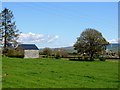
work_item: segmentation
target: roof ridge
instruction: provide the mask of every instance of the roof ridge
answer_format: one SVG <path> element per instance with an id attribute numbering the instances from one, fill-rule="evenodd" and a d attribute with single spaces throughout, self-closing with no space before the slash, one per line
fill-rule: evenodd
<path id="1" fill-rule="evenodd" d="M 23 47 L 22 48 L 22 49 L 27 50 L 39 50 L 37 46 L 34 44 L 20 44 L 19 46 Z"/>

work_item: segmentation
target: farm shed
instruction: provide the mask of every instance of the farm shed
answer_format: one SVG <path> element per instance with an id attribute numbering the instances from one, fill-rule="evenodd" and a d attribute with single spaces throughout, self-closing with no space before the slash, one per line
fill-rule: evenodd
<path id="1" fill-rule="evenodd" d="M 18 45 L 17 49 L 16 47 L 17 52 L 24 55 L 24 58 L 39 58 L 39 50 L 35 44 L 22 44 Z"/>

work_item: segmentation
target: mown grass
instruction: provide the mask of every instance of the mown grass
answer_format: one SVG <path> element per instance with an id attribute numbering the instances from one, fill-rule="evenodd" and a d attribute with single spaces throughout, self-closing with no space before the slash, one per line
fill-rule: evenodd
<path id="1" fill-rule="evenodd" d="M 119 81 L 118 80 L 118 63 L 116 62 L 109 62 L 95 61 L 91 62 L 79 61 L 71 61 L 59 59 L 26 59 L 14 58 L 10 58 L 4 57 L 3 60 L 3 84 L 3 88 L 117 88 L 118 86 Z M 4 74 L 7 74 L 5 77 Z"/>

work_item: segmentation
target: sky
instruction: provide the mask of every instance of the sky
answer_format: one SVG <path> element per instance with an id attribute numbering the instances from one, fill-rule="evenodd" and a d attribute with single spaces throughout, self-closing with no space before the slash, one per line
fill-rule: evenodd
<path id="1" fill-rule="evenodd" d="M 3 2 L 119 2 L 119 0 L 0 0 Z"/>
<path id="2" fill-rule="evenodd" d="M 17 28 L 22 32 L 22 33 L 19 38 L 18 41 L 25 44 L 35 44 L 40 48 L 50 47 L 51 48 L 64 47 L 71 46 L 75 43 L 77 39 L 83 31 L 87 28 L 93 28 L 101 32 L 104 38 L 111 43 L 116 43 L 118 40 L 118 3 L 116 2 L 3 2 L 2 5 L 2 9 L 7 8 L 11 10 L 12 11 L 15 18 Z"/>

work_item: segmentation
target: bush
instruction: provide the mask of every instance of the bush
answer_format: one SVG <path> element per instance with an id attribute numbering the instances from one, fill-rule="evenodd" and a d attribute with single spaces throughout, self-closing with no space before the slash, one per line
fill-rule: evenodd
<path id="1" fill-rule="evenodd" d="M 105 61 L 107 59 L 104 57 L 99 57 L 100 62 L 101 61 Z"/>
<path id="2" fill-rule="evenodd" d="M 81 61 L 81 59 L 68 59 L 71 61 Z"/>
<path id="3" fill-rule="evenodd" d="M 84 60 L 87 61 L 88 59 L 88 57 L 84 57 Z"/>
<path id="4" fill-rule="evenodd" d="M 55 57 L 56 59 L 60 59 L 61 57 L 60 53 L 58 52 L 57 52 Z"/>
<path id="5" fill-rule="evenodd" d="M 8 54 L 5 56 L 11 57 L 22 58 L 24 58 L 24 55 L 20 54 Z"/>

